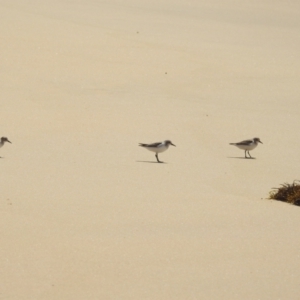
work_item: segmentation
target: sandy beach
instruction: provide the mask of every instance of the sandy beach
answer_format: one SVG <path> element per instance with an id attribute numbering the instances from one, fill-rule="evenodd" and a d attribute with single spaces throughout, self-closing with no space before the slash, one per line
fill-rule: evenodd
<path id="1" fill-rule="evenodd" d="M 1 136 L 7 136 L 13 144 L 6 144 L 0 149 L 1 181 L 0 213 L 0 300 L 85 300 L 107 299 L 115 300 L 276 299 L 300 300 L 299 284 L 300 270 L 300 207 L 267 199 L 272 188 L 299 178 L 300 51 L 300 2 L 295 0 L 283 1 L 207 1 L 159 0 L 67 1 L 3 0 L 0 4 L 0 34 L 1 54 L 0 86 Z M 159 155 L 164 164 L 158 164 L 153 153 L 138 147 L 138 143 L 158 142 L 169 139 L 177 146 Z M 244 159 L 244 152 L 228 144 L 257 136 L 264 142 L 250 153 L 256 159 Z"/>

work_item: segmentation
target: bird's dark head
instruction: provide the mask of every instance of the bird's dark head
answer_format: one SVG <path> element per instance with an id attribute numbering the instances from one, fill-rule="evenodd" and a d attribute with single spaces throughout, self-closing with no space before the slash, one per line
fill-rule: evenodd
<path id="1" fill-rule="evenodd" d="M 11 143 L 8 139 L 7 137 L 1 137 L 1 141 L 2 143 L 7 142 Z"/>
<path id="2" fill-rule="evenodd" d="M 167 140 L 166 139 L 165 144 L 169 146 L 170 145 L 177 147 L 169 140 Z"/>
<path id="3" fill-rule="evenodd" d="M 255 143 L 259 143 L 258 142 L 263 144 L 260 139 L 261 138 L 257 138 L 257 137 L 253 139 Z"/>

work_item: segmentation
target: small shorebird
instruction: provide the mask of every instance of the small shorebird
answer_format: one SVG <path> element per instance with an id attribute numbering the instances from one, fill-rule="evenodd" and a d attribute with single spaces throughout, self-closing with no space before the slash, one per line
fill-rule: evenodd
<path id="1" fill-rule="evenodd" d="M 5 137 L 1 137 L 0 146 L 0 148 L 3 147 L 3 146 L 5 143 L 6 142 L 12 143 Z"/>
<path id="2" fill-rule="evenodd" d="M 170 140 L 166 140 L 162 142 L 153 143 L 151 144 L 147 144 L 139 143 L 139 146 L 143 147 L 149 150 L 156 153 L 155 156 L 157 160 L 158 163 L 162 163 L 158 158 L 158 153 L 160 153 L 166 151 L 168 149 L 169 145 L 175 146 Z"/>
<path id="3" fill-rule="evenodd" d="M 230 143 L 230 145 L 234 145 L 243 150 L 245 150 L 245 158 L 251 158 L 252 158 L 249 152 L 251 150 L 255 149 L 257 147 L 258 143 L 262 143 L 258 137 L 251 139 L 242 141 L 237 143 Z M 247 151 L 249 156 L 250 157 L 247 157 Z"/>
<path id="4" fill-rule="evenodd" d="M 12 143 L 5 137 L 1 137 L 0 147 L 2 147 L 5 143 L 6 142 Z"/>

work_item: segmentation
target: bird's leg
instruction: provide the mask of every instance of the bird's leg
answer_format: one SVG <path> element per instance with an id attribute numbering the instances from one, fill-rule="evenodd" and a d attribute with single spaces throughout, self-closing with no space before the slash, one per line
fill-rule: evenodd
<path id="1" fill-rule="evenodd" d="M 251 159 L 252 157 L 250 154 L 249 150 L 248 149 L 248 153 L 250 157 Z"/>
<path id="2" fill-rule="evenodd" d="M 155 154 L 157 155 L 155 155 L 158 163 L 162 163 L 161 162 L 158 158 L 158 153 Z"/>
<path id="3" fill-rule="evenodd" d="M 248 158 L 246 154 L 247 152 L 247 150 L 245 150 L 245 158 L 247 159 Z"/>

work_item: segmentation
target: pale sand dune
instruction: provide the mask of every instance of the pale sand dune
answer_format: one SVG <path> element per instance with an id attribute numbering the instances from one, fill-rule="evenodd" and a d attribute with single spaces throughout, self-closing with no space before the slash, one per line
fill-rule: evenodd
<path id="1" fill-rule="evenodd" d="M 0 223 L 1 232 L 0 263 L 0 299 L 186 299 L 300 299 L 299 282 L 300 212 L 298 207 L 266 200 L 271 187 L 299 178 L 300 50 L 300 5 L 298 1 L 247 1 L 243 4 L 232 1 L 149 1 L 145 4 L 135 0 L 121 1 L 4 1 L 0 3 L 1 85 L 1 136 L 6 136 L 13 142 L 0 149 L 1 174 Z M 156 164 L 154 154 L 138 147 L 139 142 L 154 142 L 169 138 L 177 145 L 159 156 L 166 164 Z M 240 159 L 245 154 L 228 143 L 259 136 L 264 143 L 251 153 L 255 160 Z"/>

